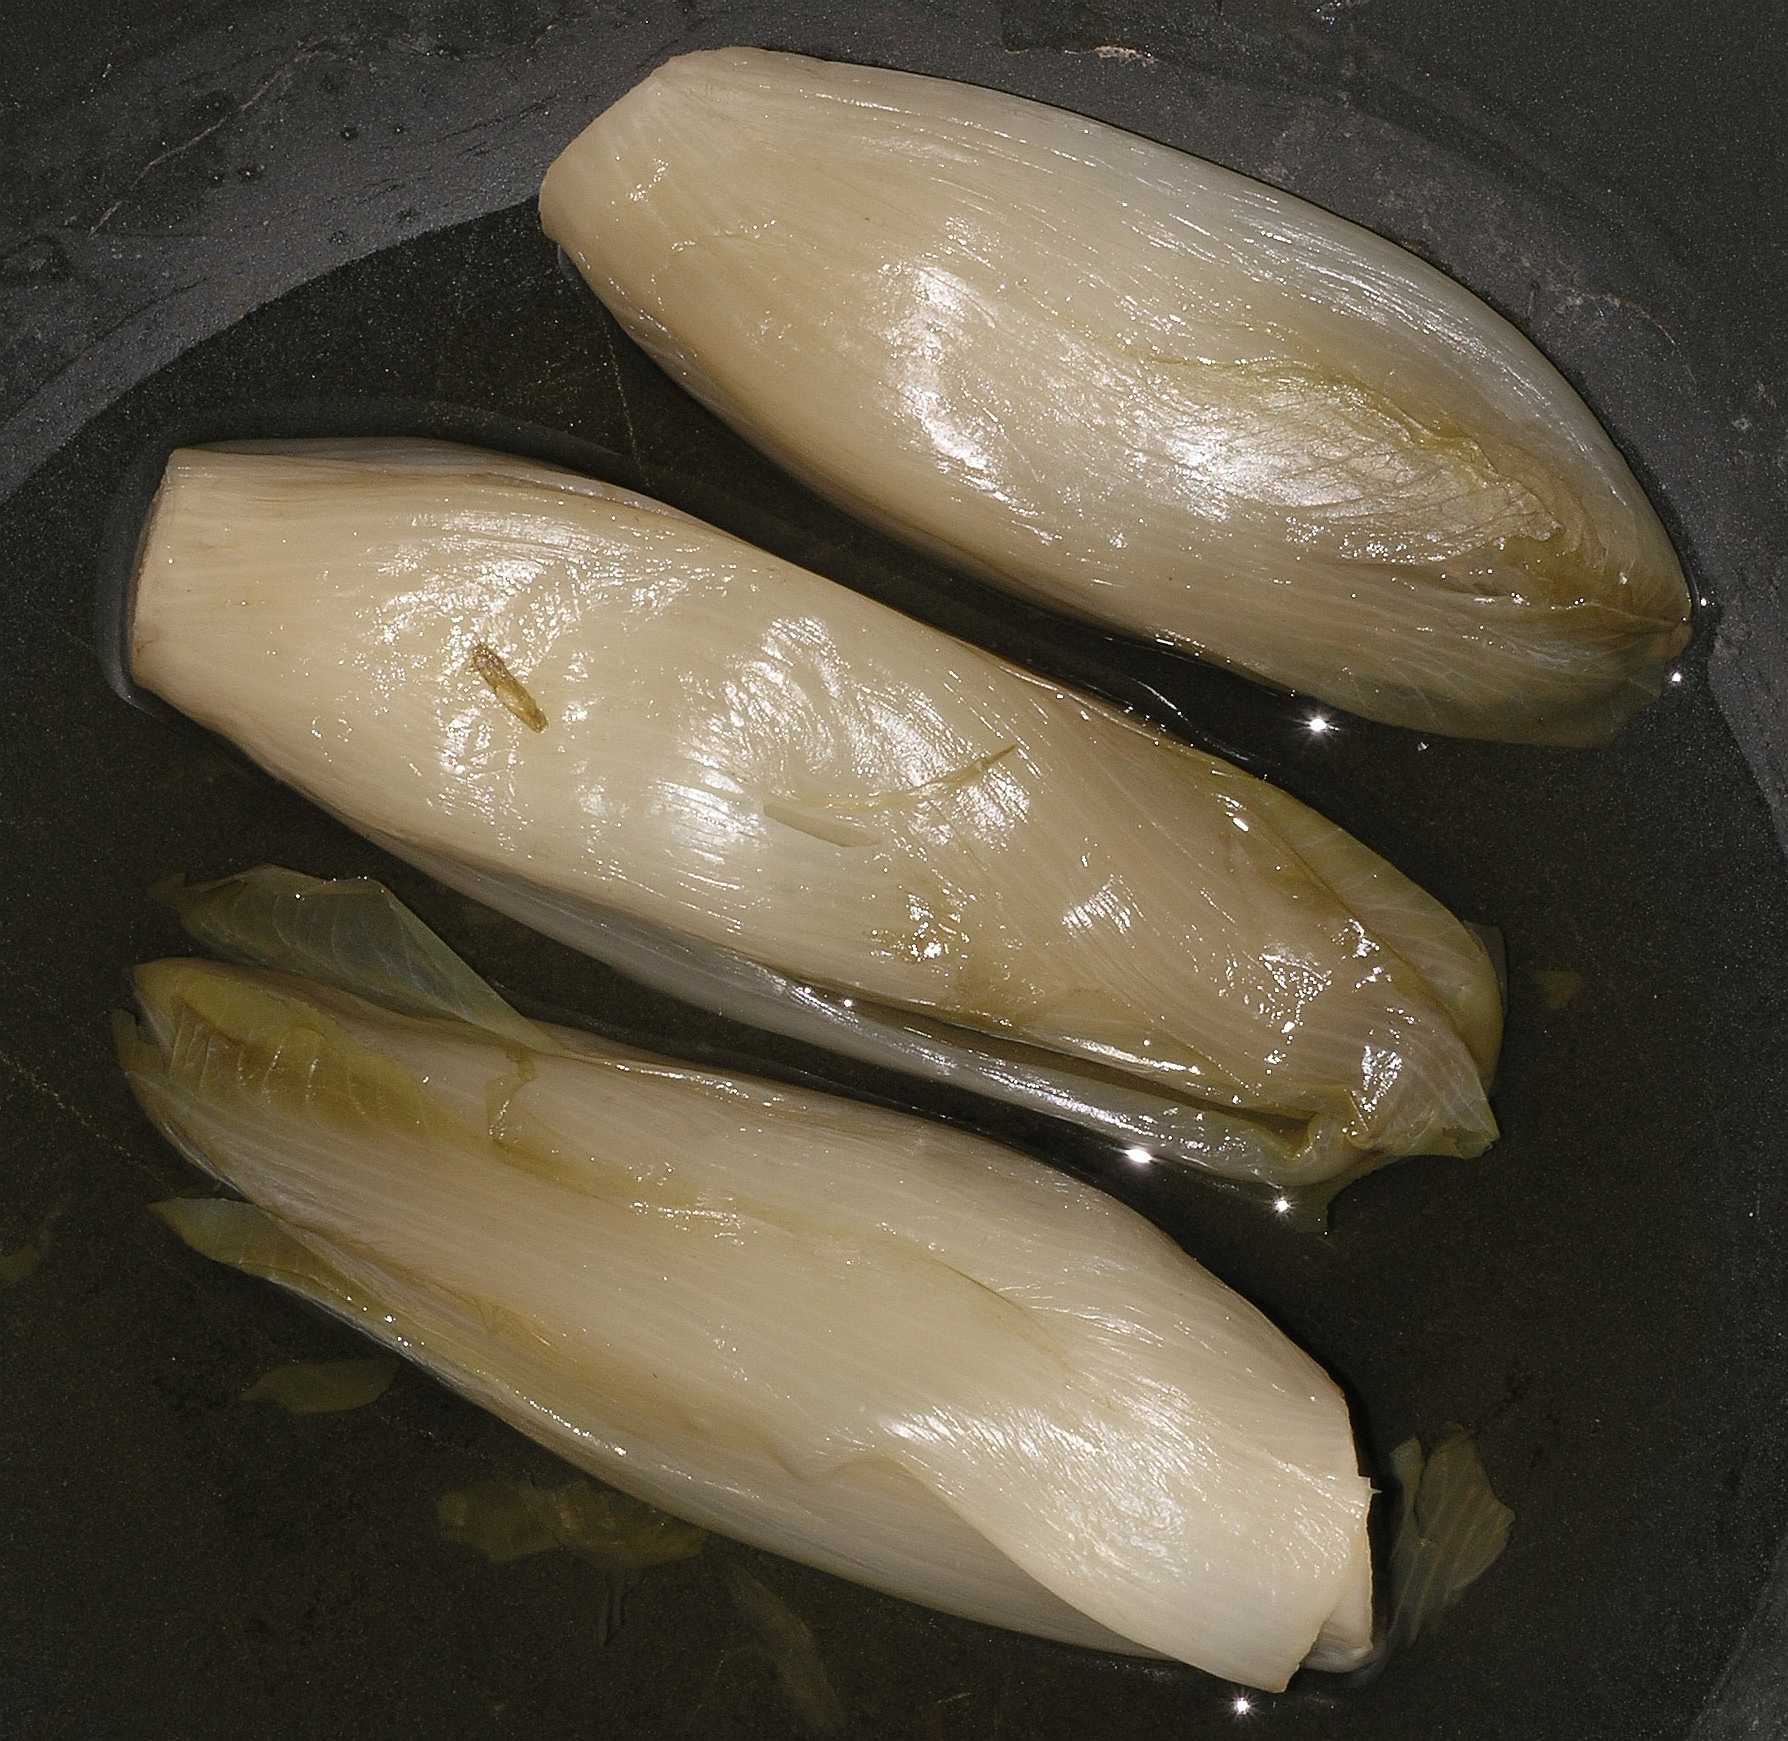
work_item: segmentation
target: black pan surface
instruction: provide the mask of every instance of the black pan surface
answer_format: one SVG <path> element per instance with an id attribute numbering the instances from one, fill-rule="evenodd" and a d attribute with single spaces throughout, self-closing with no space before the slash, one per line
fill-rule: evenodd
<path id="1" fill-rule="evenodd" d="M 747 1565 L 811 1625 L 852 1734 L 913 1737 L 1270 1734 L 1289 1738 L 1728 1737 L 1787 1733 L 1788 1599 L 1778 1557 L 1788 1519 L 1788 1334 L 1781 1129 L 1788 1096 L 1784 510 L 1781 26 L 1767 6 L 1437 6 L 1433 0 L 1191 0 L 1160 6 L 1024 0 L 1000 6 L 441 3 L 405 9 L 275 0 L 195 7 L 108 0 L 88 7 L 15 6 L 0 33 L 0 533 L 7 560 L 0 785 L 7 946 L 0 953 L 0 1260 L 5 1343 L 0 1431 L 0 1735 L 792 1735 L 803 1722 L 728 1592 L 726 1564 Z M 178 1248 L 144 1206 L 202 1186 L 137 1119 L 112 1065 L 105 1024 L 132 962 L 179 946 L 143 892 L 170 870 L 208 876 L 264 860 L 385 878 L 501 984 L 654 1045 L 891 1095 L 897 1085 L 661 1001 L 422 882 L 184 723 L 116 698 L 93 612 L 155 458 L 172 440 L 318 429 L 427 431 L 556 455 L 664 496 L 959 633 L 1116 698 L 1287 783 L 1509 943 L 1511 1026 L 1496 1102 L 1506 1139 L 1480 1163 L 1407 1162 L 1349 1190 L 1326 1237 L 1278 1227 L 1254 1205 L 1175 1177 L 1141 1177 L 1093 1140 L 933 1090 L 922 1098 L 1117 1190 L 1268 1311 L 1348 1385 L 1368 1452 L 1463 1421 L 1518 1518 L 1509 1553 L 1438 1632 L 1360 1688 L 1317 1678 L 1238 1710 L 1233 1689 L 1186 1671 L 1122 1664 L 953 1622 L 726 1544 L 645 1578 L 604 1646 L 600 1579 L 565 1553 L 493 1565 L 440 1535 L 438 1496 L 489 1478 L 564 1479 L 553 1460 L 413 1372 L 366 1409 L 295 1419 L 239 1394 L 274 1364 L 358 1353 L 349 1333 Z M 667 52 L 740 40 L 961 76 L 1066 104 L 1234 165 L 1355 217 L 1431 258 L 1515 318 L 1577 383 L 1655 494 L 1704 603 L 1679 682 L 1608 751 L 1566 754 L 1429 740 L 1357 723 L 1312 739 L 1299 706 L 1161 653 L 1091 635 L 915 560 L 810 498 L 668 385 L 557 261 L 525 201 L 556 147 Z"/>

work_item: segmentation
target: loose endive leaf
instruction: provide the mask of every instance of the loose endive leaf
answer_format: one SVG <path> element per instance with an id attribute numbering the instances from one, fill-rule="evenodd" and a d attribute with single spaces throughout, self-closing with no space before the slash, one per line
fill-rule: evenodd
<path id="1" fill-rule="evenodd" d="M 686 1559 L 700 1552 L 705 1532 L 626 1495 L 577 1478 L 554 1488 L 516 1480 L 490 1480 L 443 1494 L 437 1504 L 437 1521 L 447 1539 L 471 1547 L 496 1564 L 562 1548 L 602 1565 L 637 1570 Z"/>
<path id="2" fill-rule="evenodd" d="M 369 879 L 323 880 L 281 867 L 267 865 L 198 886 L 173 878 L 157 886 L 153 894 L 175 910 L 186 930 L 202 947 L 229 960 L 277 969 L 350 991 L 408 1013 L 462 1020 L 530 1046 L 542 1043 L 540 1029 L 520 1016 L 383 885 Z"/>
<path id="3" fill-rule="evenodd" d="M 1343 1179 L 1403 1153 L 1478 1154 L 1496 1135 L 1483 1087 L 1501 1033 L 1497 986 L 1481 945 L 1452 915 L 1357 842 L 1263 782 L 643 497 L 501 456 L 384 441 L 173 454 L 144 542 L 132 642 L 136 677 L 392 850 L 529 923 L 729 1014 L 1082 1121 L 1141 1151 L 1284 1189 Z M 547 730 L 531 731 L 467 664 L 480 645 L 553 706 Z M 450 1006 L 455 987 L 409 1008 Z"/>
<path id="4" fill-rule="evenodd" d="M 9 1287 L 19 1284 L 35 1273 L 40 1266 L 43 1258 L 42 1246 L 34 1243 L 27 1243 L 4 1253 L 0 1253 L 0 1287 Z"/>
<path id="5" fill-rule="evenodd" d="M 588 1562 L 600 1576 L 601 1605 L 596 1618 L 594 1642 L 602 1645 L 623 1623 L 626 1600 L 644 1570 L 690 1557 L 702 1551 L 704 1532 L 626 1495 L 579 1478 L 552 1488 L 515 1480 L 490 1480 L 443 1494 L 437 1505 L 437 1521 L 447 1539 L 471 1547 L 498 1565 L 547 1551 L 568 1550 Z"/>
<path id="6" fill-rule="evenodd" d="M 64 1198 L 52 1206 L 41 1218 L 32 1238 L 7 1251 L 0 1251 L 0 1288 L 11 1288 L 28 1280 L 37 1273 L 52 1248 L 55 1227 L 68 1211 L 69 1200 Z"/>
<path id="7" fill-rule="evenodd" d="M 1540 993 L 1545 1008 L 1550 1011 L 1562 1010 L 1575 1000 L 1583 988 L 1584 976 L 1580 971 L 1568 969 L 1533 969 L 1531 977 Z"/>
<path id="8" fill-rule="evenodd" d="M 845 1710 L 826 1669 L 810 1625 L 760 1579 L 731 1560 L 722 1571 L 738 1609 L 773 1666 L 783 1692 L 811 1734 L 828 1735 L 837 1732 L 845 1723 Z"/>
<path id="9" fill-rule="evenodd" d="M 1386 240 L 1270 186 L 1078 115 L 963 83 L 733 47 L 673 57 L 597 118 L 556 160 L 540 189 L 541 220 L 631 336 L 706 405 L 824 494 L 951 563 L 1053 604 L 1384 721 L 1435 731 L 1544 743 L 1598 742 L 1654 694 L 1688 634 L 1689 593 L 1667 535 L 1625 462 L 1568 382 L 1512 326 L 1451 279 Z"/>
<path id="10" fill-rule="evenodd" d="M 200 1248 L 318 1300 L 601 1479 L 682 1519 L 972 1618 L 1103 1648 L 1168 1654 L 1253 1685 L 1280 1686 L 1299 1664 L 1348 1668 L 1370 1650 L 1369 1502 L 1342 1397 L 1320 1369 L 1159 1233 L 1108 1197 L 979 1138 L 876 1108 L 643 1059 L 555 1029 L 540 1052 L 460 1023 L 400 1013 L 268 971 L 179 960 L 138 969 L 142 1023 L 119 1022 L 119 1051 L 140 1104 L 183 1151 L 256 1204 L 175 1205 L 163 1213 Z"/>
<path id="11" fill-rule="evenodd" d="M 1424 1458 L 1419 1439 L 1404 1440 L 1392 1454 L 1392 1469 L 1398 1484 L 1398 1514 L 1390 1561 L 1391 1605 L 1386 1648 L 1393 1652 L 1410 1644 L 1431 1627 L 1503 1553 L 1515 1514 L 1496 1498 L 1470 1433 L 1457 1426 L 1449 1428 L 1431 1454 Z"/>
<path id="12" fill-rule="evenodd" d="M 390 1386 L 399 1365 L 393 1358 L 375 1358 L 320 1361 L 292 1361 L 270 1369 L 242 1392 L 242 1400 L 269 1400 L 293 1415 L 339 1412 L 365 1407 L 378 1400 Z"/>

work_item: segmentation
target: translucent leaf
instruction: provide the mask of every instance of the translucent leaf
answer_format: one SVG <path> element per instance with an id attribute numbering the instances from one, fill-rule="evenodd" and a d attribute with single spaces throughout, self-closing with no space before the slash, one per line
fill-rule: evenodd
<path id="1" fill-rule="evenodd" d="M 837 1732 L 845 1724 L 845 1711 L 824 1664 L 811 1627 L 764 1582 L 733 1561 L 728 1561 L 723 1572 L 734 1602 L 775 1669 L 780 1687 L 810 1733 L 826 1736 Z"/>
<path id="2" fill-rule="evenodd" d="M 1399 1512 L 1390 1563 L 1391 1609 L 1386 1646 L 1393 1652 L 1414 1642 L 1463 1596 L 1466 1590 L 1492 1566 L 1505 1549 L 1514 1513 L 1495 1496 L 1471 1435 L 1457 1425 L 1448 1429 L 1432 1453 L 1425 1458 L 1418 1439 L 1405 1440 L 1391 1455 L 1399 1489 Z"/>
<path id="3" fill-rule="evenodd" d="M 472 1548 L 497 1564 L 552 1550 L 566 1549 L 602 1564 L 637 1569 L 674 1562 L 701 1552 L 705 1532 L 623 1493 L 578 1478 L 557 1488 L 500 1478 L 443 1494 L 437 1505 L 437 1519 L 447 1539 Z"/>
<path id="4" fill-rule="evenodd" d="M 518 1014 L 382 884 L 365 878 L 327 880 L 269 865 L 195 887 L 171 878 L 153 893 L 174 909 L 191 936 L 207 950 L 231 960 L 303 976 L 411 1014 L 460 1020 L 531 1047 L 544 1043 L 541 1031 Z"/>
<path id="5" fill-rule="evenodd" d="M 387 1356 L 323 1361 L 292 1361 L 270 1369 L 242 1392 L 242 1400 L 268 1400 L 292 1415 L 342 1412 L 365 1407 L 378 1400 L 390 1386 L 401 1363 Z"/>

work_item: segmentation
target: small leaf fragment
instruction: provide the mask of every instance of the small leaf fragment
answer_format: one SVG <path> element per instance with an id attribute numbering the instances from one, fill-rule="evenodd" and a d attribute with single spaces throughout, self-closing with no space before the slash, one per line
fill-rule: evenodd
<path id="1" fill-rule="evenodd" d="M 577 1478 L 555 1489 L 516 1480 L 498 1479 L 443 1493 L 437 1503 L 437 1522 L 446 1539 L 472 1548 L 497 1565 L 560 1549 L 576 1553 L 599 1571 L 601 1606 L 596 1615 L 596 1642 L 603 1645 L 623 1621 L 625 1600 L 644 1569 L 694 1556 L 702 1550 L 705 1532 L 628 1495 Z"/>
<path id="2" fill-rule="evenodd" d="M 1399 1513 L 1391 1554 L 1391 1611 L 1386 1643 L 1392 1653 L 1416 1641 L 1492 1566 L 1505 1549 L 1515 1514 L 1495 1496 L 1471 1434 L 1460 1426 L 1449 1427 L 1431 1454 L 1424 1458 L 1419 1439 L 1407 1439 L 1394 1450 L 1391 1461 L 1399 1488 Z"/>
<path id="3" fill-rule="evenodd" d="M 773 1590 L 741 1566 L 729 1560 L 723 1572 L 736 1605 L 775 1668 L 781 1688 L 811 1734 L 828 1735 L 837 1732 L 845 1723 L 845 1710 L 827 1672 L 811 1627 Z"/>
<path id="4" fill-rule="evenodd" d="M 1562 1009 L 1571 1003 L 1581 991 L 1584 981 L 1582 973 L 1574 970 L 1536 969 L 1531 975 L 1546 1008 L 1554 1011 Z"/>
<path id="5" fill-rule="evenodd" d="M 370 1405 L 386 1393 L 400 1364 L 388 1356 L 324 1361 L 293 1361 L 269 1370 L 242 1392 L 242 1400 L 264 1400 L 273 1402 L 292 1415 L 305 1415 L 346 1411 Z"/>
<path id="6" fill-rule="evenodd" d="M 17 1285 L 34 1273 L 42 1262 L 43 1252 L 36 1243 L 27 1243 L 11 1251 L 0 1255 L 0 1287 L 9 1287 Z"/>
<path id="7" fill-rule="evenodd" d="M 437 1504 L 437 1519 L 447 1539 L 475 1549 L 496 1564 L 562 1548 L 604 1564 L 640 1569 L 690 1557 L 701 1550 L 705 1532 L 629 1496 L 578 1478 L 554 1489 L 516 1480 L 490 1480 L 443 1494 Z"/>

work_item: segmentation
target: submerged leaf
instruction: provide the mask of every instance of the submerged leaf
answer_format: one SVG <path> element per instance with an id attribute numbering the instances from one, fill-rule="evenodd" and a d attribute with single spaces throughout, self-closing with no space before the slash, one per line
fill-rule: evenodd
<path id="1" fill-rule="evenodd" d="M 0 1255 L 0 1286 L 13 1286 L 25 1280 L 36 1271 L 41 1264 L 44 1252 L 35 1243 L 28 1243 Z"/>
<path id="2" fill-rule="evenodd" d="M 829 1736 L 843 1727 L 846 1713 L 822 1660 L 812 1629 L 780 1596 L 735 1561 L 728 1560 L 723 1573 L 737 1607 L 773 1665 L 782 1690 L 810 1733 Z"/>
<path id="3" fill-rule="evenodd" d="M 1390 1562 L 1391 1605 L 1386 1648 L 1393 1652 L 1410 1644 L 1431 1627 L 1503 1553 L 1515 1514 L 1495 1496 L 1471 1435 L 1457 1425 L 1448 1429 L 1435 1449 L 1425 1459 L 1418 1439 L 1405 1440 L 1392 1452 L 1392 1467 L 1399 1486 L 1398 1515 Z"/>
<path id="4" fill-rule="evenodd" d="M 34 1237 L 8 1252 L 0 1253 L 0 1287 L 16 1286 L 35 1274 L 42 1265 L 52 1246 L 55 1226 L 67 1212 L 70 1200 L 63 1198 L 53 1205 L 42 1217 Z"/>
<path id="5" fill-rule="evenodd" d="M 568 1550 L 589 1562 L 600 1573 L 602 1604 L 596 1623 L 596 1644 L 604 1644 L 623 1622 L 626 1600 L 643 1570 L 688 1558 L 702 1551 L 705 1532 L 622 1493 L 578 1479 L 553 1489 L 516 1480 L 494 1479 L 443 1494 L 437 1503 L 436 1518 L 446 1539 L 473 1548 L 497 1565 L 551 1551 Z"/>
<path id="6" fill-rule="evenodd" d="M 1573 1002 L 1582 989 L 1584 977 L 1580 971 L 1564 969 L 1534 969 L 1531 976 L 1547 1009 L 1553 1011 L 1561 1010 Z"/>
<path id="7" fill-rule="evenodd" d="M 447 1539 L 474 1549 L 496 1564 L 563 1548 L 602 1564 L 636 1570 L 686 1559 L 701 1551 L 706 1532 L 627 1495 L 580 1478 L 553 1489 L 510 1478 L 490 1480 L 443 1494 L 437 1504 L 437 1519 Z"/>
<path id="8" fill-rule="evenodd" d="M 365 1407 L 378 1400 L 389 1387 L 401 1363 L 387 1356 L 325 1361 L 293 1361 L 269 1370 L 242 1392 L 242 1400 L 267 1400 L 294 1415 L 340 1412 Z"/>

